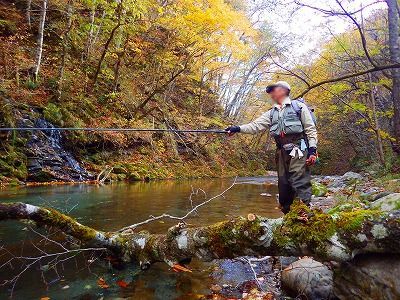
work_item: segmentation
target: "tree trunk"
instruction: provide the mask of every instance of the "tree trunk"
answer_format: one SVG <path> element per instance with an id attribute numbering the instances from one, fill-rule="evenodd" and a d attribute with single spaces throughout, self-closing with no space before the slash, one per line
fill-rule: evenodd
<path id="1" fill-rule="evenodd" d="M 22 203 L 0 203 L 0 221 L 29 219 L 40 225 L 54 227 L 79 240 L 86 246 L 107 248 L 115 255 L 125 262 L 138 261 L 142 268 L 148 268 L 154 262 L 164 262 L 171 266 L 185 260 L 196 257 L 204 261 L 209 261 L 213 259 L 230 258 L 249 255 L 254 256 L 312 256 L 321 260 L 347 261 L 352 259 L 355 255 L 362 253 L 400 253 L 400 210 L 393 211 L 389 214 L 373 210 L 362 210 L 336 213 L 334 217 L 316 210 L 312 210 L 300 203 L 293 204 L 291 212 L 283 218 L 277 219 L 270 219 L 250 214 L 246 218 L 238 217 L 211 225 L 202 227 L 188 227 L 184 222 L 170 228 L 166 234 L 151 234 L 145 231 L 134 232 L 137 225 L 132 225 L 115 232 L 104 232 L 82 225 L 72 218 L 50 208 L 44 208 Z"/>
<path id="2" fill-rule="evenodd" d="M 114 81 L 113 88 L 114 92 L 120 91 L 119 90 L 119 83 L 120 71 L 124 56 L 125 56 L 127 45 L 128 47 L 129 39 L 129 35 L 126 36 L 126 37 L 122 51 L 118 51 L 117 54 L 117 60 L 114 67 Z"/>
<path id="3" fill-rule="evenodd" d="M 26 17 L 29 29 L 31 29 L 31 6 L 32 0 L 27 0 L 26 15 Z"/>
<path id="4" fill-rule="evenodd" d="M 99 76 L 101 70 L 102 64 L 107 53 L 110 45 L 113 40 L 116 33 L 118 29 L 122 24 L 121 21 L 122 21 L 123 9 L 123 2 L 121 1 L 118 6 L 116 10 L 117 17 L 118 19 L 116 24 L 111 31 L 109 36 L 104 46 L 103 51 L 99 60 L 97 66 L 95 73 L 93 77 L 93 88 L 96 84 Z"/>
<path id="5" fill-rule="evenodd" d="M 389 47 L 391 63 L 396 63 L 400 62 L 400 56 L 399 33 L 399 20 L 398 7 L 397 0 L 386 0 L 388 7 L 389 40 Z M 392 91 L 392 96 L 394 111 L 393 121 L 394 123 L 394 132 L 395 140 L 394 144 L 393 149 L 397 154 L 400 154 L 400 68 L 392 68 L 391 71 L 393 84 Z"/>
<path id="6" fill-rule="evenodd" d="M 39 24 L 38 34 L 37 45 L 36 58 L 36 62 L 34 68 L 34 80 L 37 81 L 41 63 L 42 57 L 43 47 L 43 43 L 44 29 L 47 10 L 47 6 L 48 0 L 43 0 Z"/>
<path id="7" fill-rule="evenodd" d="M 376 95 L 374 91 L 375 87 L 373 85 L 372 78 L 371 74 L 368 74 L 369 83 L 370 89 L 369 96 L 371 103 L 372 112 L 373 124 L 373 129 L 375 133 L 376 138 L 377 150 L 379 159 L 382 166 L 383 168 L 385 165 L 385 159 L 383 145 L 383 141 L 381 135 L 381 129 L 377 111 L 376 102 L 376 98 L 375 100 Z"/>
<path id="8" fill-rule="evenodd" d="M 64 73 L 65 69 L 65 65 L 68 53 L 68 46 L 67 48 L 69 38 L 69 34 L 72 27 L 72 15 L 73 13 L 72 0 L 69 0 L 67 6 L 67 27 L 63 36 L 62 43 L 62 51 L 61 62 L 59 72 L 58 85 L 57 98 L 58 102 L 61 99 L 63 86 Z"/>
<path id="9" fill-rule="evenodd" d="M 82 63 L 87 60 L 90 56 L 90 51 L 92 46 L 94 30 L 94 26 L 96 10 L 96 5 L 93 5 L 90 14 L 90 26 L 85 49 L 84 53 L 82 55 Z"/>

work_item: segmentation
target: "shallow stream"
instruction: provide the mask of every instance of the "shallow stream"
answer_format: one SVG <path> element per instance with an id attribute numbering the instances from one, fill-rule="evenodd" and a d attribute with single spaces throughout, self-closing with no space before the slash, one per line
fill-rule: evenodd
<path id="1" fill-rule="evenodd" d="M 150 270 L 142 272 L 135 266 L 129 266 L 119 270 L 112 268 L 104 261 L 97 261 L 88 253 L 59 264 L 55 267 L 37 264 L 22 274 L 13 289 L 13 299 L 71 299 L 195 299 L 210 293 L 210 286 L 216 283 L 215 274 L 217 270 L 215 263 L 205 263 L 194 260 L 189 266 L 193 273 L 175 273 L 162 263 L 153 265 Z M 196 180 L 140 182 L 127 184 L 115 184 L 102 186 L 90 185 L 51 185 L 0 190 L 0 202 L 14 202 L 19 201 L 37 205 L 50 206 L 67 212 L 83 224 L 107 231 L 116 230 L 130 224 L 136 223 L 146 219 L 151 215 L 157 215 L 167 212 L 174 215 L 183 215 L 194 205 L 222 192 L 232 184 L 233 179 Z M 197 214 L 187 219 L 187 223 L 195 225 L 211 224 L 235 216 L 253 213 L 271 217 L 280 217 L 280 212 L 276 208 L 276 196 L 277 190 L 275 178 L 239 178 L 236 185 L 223 195 L 198 210 Z M 8 252 L 14 255 L 26 254 L 36 251 L 31 245 L 42 237 L 27 230 L 28 224 L 10 221 L 0 223 L 0 266 L 9 256 Z M 154 233 L 163 232 L 176 223 L 168 220 L 154 222 L 142 228 Z M 0 283 L 12 277 L 12 273 L 18 269 L 18 263 L 0 268 Z M 10 295 L 11 287 L 0 287 L 0 299 L 5 299 Z M 228 271 L 235 266 L 229 263 L 226 270 L 221 271 L 228 280 L 235 271 Z M 99 286 L 97 282 L 99 277 L 103 278 L 109 287 L 105 289 Z M 115 282 L 122 281 L 128 283 L 128 287 L 121 287 Z M 235 278 L 235 284 L 240 283 L 241 278 Z"/>

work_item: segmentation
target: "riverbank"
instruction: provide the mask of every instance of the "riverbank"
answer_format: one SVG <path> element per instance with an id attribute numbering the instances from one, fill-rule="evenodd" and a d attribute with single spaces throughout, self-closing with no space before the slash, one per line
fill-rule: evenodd
<path id="1" fill-rule="evenodd" d="M 397 275 L 400 268 L 400 256 L 388 254 L 369 255 L 357 255 L 352 261 L 340 264 L 331 261 L 319 262 L 310 257 L 270 257 L 260 258 L 248 257 L 238 260 L 223 260 L 217 263 L 218 271 L 211 293 L 215 299 L 235 298 L 240 299 L 283 299 L 289 295 L 296 299 L 304 297 L 308 299 L 366 299 L 370 300 L 381 299 L 398 299 L 400 295 L 400 287 Z M 383 211 L 390 213 L 400 208 L 400 179 L 392 176 L 376 179 L 369 176 L 352 172 L 348 172 L 342 176 L 321 176 L 314 178 L 312 208 L 330 215 L 334 218 L 339 212 L 347 212 L 355 218 L 356 222 L 361 222 L 365 217 L 365 212 L 369 209 Z M 348 230 L 353 230 L 358 226 L 355 222 Z M 394 272 L 386 272 L 389 268 Z M 309 235 L 315 234 L 310 231 Z"/>

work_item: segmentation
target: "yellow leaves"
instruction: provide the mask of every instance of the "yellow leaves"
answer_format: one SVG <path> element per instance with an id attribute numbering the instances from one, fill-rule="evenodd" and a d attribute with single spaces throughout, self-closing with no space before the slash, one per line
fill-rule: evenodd
<path id="1" fill-rule="evenodd" d="M 168 5 L 168 14 L 165 9 L 163 16 L 158 21 L 164 26 L 175 31 L 184 42 L 190 41 L 194 43 L 196 48 L 205 49 L 207 54 L 217 56 L 221 54 L 222 50 L 226 53 L 231 51 L 233 56 L 243 57 L 249 50 L 247 45 L 240 39 L 242 35 L 255 37 L 256 33 L 244 13 L 236 10 L 229 4 L 222 0 L 209 0 L 205 1 L 185 0 L 179 0 L 175 4 Z"/>

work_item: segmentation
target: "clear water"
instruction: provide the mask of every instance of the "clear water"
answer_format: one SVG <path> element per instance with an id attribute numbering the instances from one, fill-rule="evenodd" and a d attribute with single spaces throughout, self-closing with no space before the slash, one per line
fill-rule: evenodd
<path id="1" fill-rule="evenodd" d="M 142 272 L 133 264 L 118 270 L 109 266 L 104 260 L 93 262 L 93 257 L 87 253 L 48 269 L 36 264 L 19 278 L 13 292 L 13 299 L 39 299 L 43 297 L 54 299 L 197 299 L 200 295 L 207 294 L 213 281 L 210 275 L 214 267 L 213 263 L 205 263 L 195 260 L 189 265 L 194 273 L 175 273 L 162 263 L 155 264 L 147 271 Z M 116 184 L 103 186 L 85 185 L 42 186 L 0 190 L 0 202 L 11 202 L 20 201 L 32 204 L 49 206 L 68 211 L 82 223 L 102 230 L 111 231 L 146 219 L 151 215 L 158 215 L 166 212 L 177 215 L 181 215 L 191 208 L 189 197 L 193 190 L 203 189 L 191 199 L 195 204 L 220 193 L 232 184 L 233 179 L 206 179 L 208 180 L 157 181 L 146 183 Z M 275 196 L 277 189 L 273 178 L 239 178 L 237 184 L 222 197 L 216 199 L 198 211 L 198 215 L 190 217 L 186 222 L 196 225 L 210 224 L 234 216 L 252 213 L 273 217 L 280 217 L 280 212 L 276 208 Z M 11 221 L 0 223 L 0 247 L 0 266 L 11 253 L 18 256 L 21 252 L 25 255 L 37 251 L 31 244 L 40 239 L 37 235 L 26 230 L 27 224 Z M 155 233 L 164 231 L 176 223 L 167 220 L 146 225 L 142 228 Z M 0 283 L 12 277 L 13 272 L 20 271 L 18 263 L 0 269 Z M 0 290 L 0 299 L 6 299 L 10 293 L 10 286 L 2 286 Z M 105 279 L 110 288 L 102 289 L 96 283 L 99 276 Z M 116 283 L 119 279 L 129 283 L 128 288 L 121 288 Z"/>

